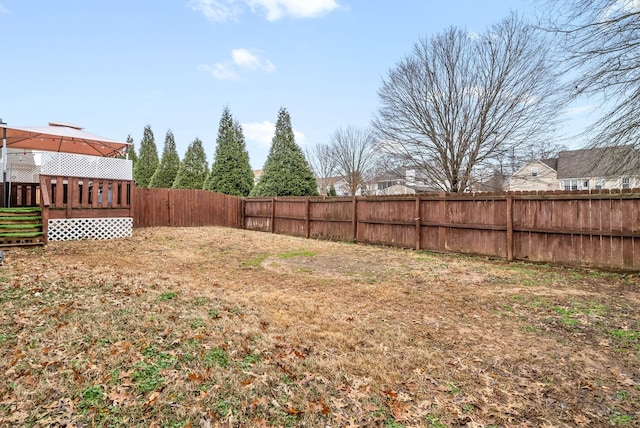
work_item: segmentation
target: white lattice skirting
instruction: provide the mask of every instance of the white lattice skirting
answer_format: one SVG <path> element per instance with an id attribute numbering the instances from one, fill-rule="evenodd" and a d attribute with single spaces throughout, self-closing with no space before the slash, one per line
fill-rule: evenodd
<path id="1" fill-rule="evenodd" d="M 130 237 L 132 236 L 133 222 L 133 218 L 80 218 L 76 219 L 50 219 L 48 225 L 48 241 L 58 241 L 92 239 L 99 240 Z"/>

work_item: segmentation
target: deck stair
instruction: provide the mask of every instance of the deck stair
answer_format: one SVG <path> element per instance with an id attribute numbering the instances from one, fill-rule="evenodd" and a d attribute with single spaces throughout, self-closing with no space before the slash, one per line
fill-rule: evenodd
<path id="1" fill-rule="evenodd" d="M 40 207 L 20 207 L 18 208 L 0 208 L 0 248 L 41 245 L 45 244 L 42 215 Z"/>

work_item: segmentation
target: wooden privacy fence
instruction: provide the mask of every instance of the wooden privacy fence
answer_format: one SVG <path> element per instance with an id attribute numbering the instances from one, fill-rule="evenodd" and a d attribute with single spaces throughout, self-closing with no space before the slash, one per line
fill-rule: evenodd
<path id="1" fill-rule="evenodd" d="M 242 199 L 235 197 L 209 191 L 200 190 L 154 188 L 136 188 L 135 197 L 134 227 L 187 226 L 220 226 L 238 228 L 242 228 Z"/>
<path id="2" fill-rule="evenodd" d="M 319 198 L 250 198 L 244 200 L 243 228 L 304 237 L 389 245 L 433 251 L 475 254 L 511 260 L 525 260 L 570 265 L 584 265 L 617 270 L 640 271 L 640 188 L 616 193 L 594 192 L 534 192 L 459 194 L 435 194 L 395 197 Z"/>

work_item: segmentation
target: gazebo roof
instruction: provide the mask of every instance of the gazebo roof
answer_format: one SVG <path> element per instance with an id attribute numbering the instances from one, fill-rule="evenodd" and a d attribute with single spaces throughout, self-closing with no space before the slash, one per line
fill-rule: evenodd
<path id="1" fill-rule="evenodd" d="M 123 153 L 129 144 L 84 132 L 82 127 L 64 122 L 51 122 L 45 127 L 10 127 L 4 124 L 0 124 L 0 128 L 6 128 L 6 148 L 15 148 L 29 150 L 36 150 L 79 154 L 106 157 L 112 157 Z"/>

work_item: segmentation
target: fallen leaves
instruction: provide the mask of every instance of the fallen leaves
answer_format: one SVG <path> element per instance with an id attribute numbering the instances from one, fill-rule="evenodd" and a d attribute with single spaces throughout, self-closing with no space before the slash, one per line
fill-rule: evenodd
<path id="1" fill-rule="evenodd" d="M 607 409 L 631 414 L 637 386 L 638 358 L 607 332 L 622 328 L 629 337 L 640 323 L 632 304 L 639 295 L 631 287 L 619 288 L 616 277 L 575 281 L 570 272 L 527 266 L 531 274 L 487 262 L 325 242 L 302 241 L 287 237 L 212 228 L 137 230 L 133 238 L 119 241 L 52 243 L 39 254 L 19 251 L 1 268 L 0 303 L 0 426 L 22 426 L 36 423 L 73 426 L 280 426 L 302 424 L 309 426 L 423 426 L 429 423 L 473 427 L 493 425 L 524 426 L 564 425 L 591 426 L 607 424 Z M 310 271 L 278 268 L 241 269 L 236 261 L 252 259 L 248 247 L 279 254 L 309 244 L 318 256 L 306 263 L 333 262 Z M 554 308 L 560 308 L 580 322 L 563 326 Z M 544 287 L 521 286 L 522 279 L 545 277 Z M 495 280 L 456 281 L 457 274 Z M 212 350 L 225 357 L 223 365 L 211 359 Z"/>

